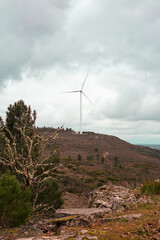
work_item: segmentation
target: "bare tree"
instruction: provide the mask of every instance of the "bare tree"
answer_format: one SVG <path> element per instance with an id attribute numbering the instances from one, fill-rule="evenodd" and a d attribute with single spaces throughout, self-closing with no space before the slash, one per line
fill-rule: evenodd
<path id="1" fill-rule="evenodd" d="M 56 159 L 56 152 L 51 153 L 49 156 L 45 152 L 46 147 L 48 143 L 53 143 L 58 135 L 58 130 L 61 130 L 63 128 L 59 128 L 51 137 L 45 138 L 40 135 L 34 129 L 32 137 L 28 136 L 25 127 L 22 128 L 18 127 L 16 128 L 20 135 L 23 140 L 23 146 L 20 152 L 15 138 L 15 137 L 7 127 L 3 126 L 0 129 L 0 161 L 3 165 L 8 167 L 12 172 L 22 180 L 23 184 L 23 188 L 29 187 L 33 188 L 36 187 L 36 191 L 34 192 L 33 205 L 36 209 L 42 206 L 42 204 L 37 205 L 37 200 L 40 193 L 45 190 L 46 186 L 44 183 L 50 179 L 55 179 L 55 171 L 59 165 L 58 161 Z M 46 207 L 48 207 L 46 203 Z M 54 201 L 53 204 L 54 205 Z"/>

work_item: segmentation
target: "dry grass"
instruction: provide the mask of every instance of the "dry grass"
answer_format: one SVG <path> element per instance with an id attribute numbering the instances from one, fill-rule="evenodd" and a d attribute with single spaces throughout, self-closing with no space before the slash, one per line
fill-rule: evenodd
<path id="1" fill-rule="evenodd" d="M 99 220 L 90 226 L 88 227 L 75 227 L 73 228 L 65 227 L 65 231 L 74 233 L 74 237 L 72 237 L 68 239 L 72 240 L 76 236 L 80 235 L 81 230 L 86 230 L 88 231 L 87 235 L 90 236 L 95 236 L 100 240 L 120 240 L 124 239 L 129 240 L 154 240 L 152 239 L 159 240 L 160 238 L 160 196 L 154 198 L 154 203 L 152 204 L 140 204 L 134 207 L 130 211 L 126 211 L 125 214 L 137 213 L 141 213 L 142 215 L 140 218 L 132 221 L 127 221 L 123 219 L 116 220 L 101 224 L 101 221 Z M 121 214 L 116 213 L 112 215 L 113 217 L 117 216 L 121 216 Z M 107 217 L 112 217 L 109 215 L 107 215 Z"/>

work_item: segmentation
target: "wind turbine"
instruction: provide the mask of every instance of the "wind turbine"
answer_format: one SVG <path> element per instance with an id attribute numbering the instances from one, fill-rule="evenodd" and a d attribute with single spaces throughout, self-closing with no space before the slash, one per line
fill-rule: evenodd
<path id="1" fill-rule="evenodd" d="M 80 93 L 80 134 L 82 134 L 82 96 L 83 94 L 92 105 L 93 105 L 93 104 L 87 96 L 83 91 L 84 86 L 87 79 L 89 73 L 88 72 L 83 82 L 82 86 L 80 90 L 71 91 L 63 92 L 66 93 L 78 93 L 76 92 Z"/>

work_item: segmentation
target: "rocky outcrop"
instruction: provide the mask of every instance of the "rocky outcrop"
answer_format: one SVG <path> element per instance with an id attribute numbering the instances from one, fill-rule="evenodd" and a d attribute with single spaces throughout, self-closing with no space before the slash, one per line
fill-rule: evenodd
<path id="1" fill-rule="evenodd" d="M 56 212 L 56 219 L 53 219 L 52 224 L 53 222 L 57 225 L 56 226 L 60 227 L 65 225 L 66 226 L 87 226 L 89 225 L 97 219 L 103 218 L 105 214 L 110 213 L 111 211 L 110 209 L 104 208 L 82 208 L 76 209 L 72 208 L 74 209 L 58 209 Z"/>
<path id="2" fill-rule="evenodd" d="M 62 217 L 74 215 L 81 215 L 97 217 L 97 216 L 102 217 L 102 215 L 106 214 L 107 213 L 112 212 L 108 209 L 104 209 L 90 208 L 72 208 L 70 209 L 58 209 L 56 212 L 56 217 Z"/>
<path id="3" fill-rule="evenodd" d="M 105 185 L 95 190 L 88 194 L 88 199 L 89 205 L 90 207 L 99 208 L 106 208 L 112 212 L 113 211 L 121 211 L 129 209 L 130 206 L 138 203 L 150 203 L 152 202 L 150 198 L 151 197 L 142 196 L 138 199 L 137 199 L 132 191 L 128 188 L 121 186 L 114 185 L 112 184 L 108 184 L 110 185 Z"/>

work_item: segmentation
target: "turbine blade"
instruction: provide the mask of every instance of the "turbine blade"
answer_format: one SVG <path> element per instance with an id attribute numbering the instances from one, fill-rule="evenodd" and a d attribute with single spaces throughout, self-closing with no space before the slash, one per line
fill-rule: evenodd
<path id="1" fill-rule="evenodd" d="M 82 92 L 83 90 L 84 86 L 88 76 L 89 72 L 88 72 L 82 85 L 81 90 Z"/>
<path id="2" fill-rule="evenodd" d="M 92 105 L 94 105 L 94 104 L 87 96 L 84 92 L 82 92 L 83 94 Z"/>
<path id="3" fill-rule="evenodd" d="M 77 91 L 67 91 L 62 93 L 73 93 L 80 92 L 80 90 L 75 90 Z"/>

